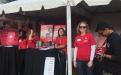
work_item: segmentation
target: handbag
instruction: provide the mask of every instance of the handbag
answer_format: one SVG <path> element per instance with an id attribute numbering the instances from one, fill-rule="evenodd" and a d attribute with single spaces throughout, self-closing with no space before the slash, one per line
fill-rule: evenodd
<path id="1" fill-rule="evenodd" d="M 106 51 L 106 46 L 105 48 L 106 42 L 106 40 L 105 40 L 101 47 L 97 47 L 96 49 L 96 53 L 95 56 L 97 60 L 101 62 L 102 60 L 102 56 Z"/>

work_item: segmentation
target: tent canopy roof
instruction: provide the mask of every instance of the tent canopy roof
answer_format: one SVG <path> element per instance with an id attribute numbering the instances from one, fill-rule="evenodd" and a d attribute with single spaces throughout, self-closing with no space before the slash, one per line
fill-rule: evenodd
<path id="1" fill-rule="evenodd" d="M 89 6 L 83 1 L 77 5 L 79 6 L 79 7 L 84 9 L 90 13 L 94 14 L 103 13 L 114 13 L 121 12 L 121 0 L 113 0 L 109 3 L 111 4 L 99 6 Z"/>

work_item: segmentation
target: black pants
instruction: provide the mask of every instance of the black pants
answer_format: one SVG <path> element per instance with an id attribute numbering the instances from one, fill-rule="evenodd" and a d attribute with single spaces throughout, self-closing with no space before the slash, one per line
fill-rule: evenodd
<path id="1" fill-rule="evenodd" d="M 2 64 L 2 59 L 3 51 L 1 46 L 0 49 L 0 75 L 2 75 L 2 71 L 3 71 L 2 67 L 3 63 Z"/>
<path id="2" fill-rule="evenodd" d="M 2 46 L 1 51 L 0 55 L 1 53 L 0 58 L 0 65 L 1 63 L 0 68 L 0 75 L 17 75 L 18 73 L 17 74 L 18 70 L 17 71 L 18 68 L 17 67 L 18 63 L 17 65 L 18 61 L 18 47 L 16 46 L 14 47 L 3 47 Z"/>
<path id="3" fill-rule="evenodd" d="M 23 75 L 25 70 L 25 59 L 26 49 L 23 49 L 19 50 L 19 69 L 20 75 Z"/>
<path id="4" fill-rule="evenodd" d="M 97 61 L 99 60 L 95 58 L 94 61 L 93 70 L 93 74 L 96 75 L 103 75 L 103 67 L 101 66 L 103 66 L 101 61 Z"/>
<path id="5" fill-rule="evenodd" d="M 66 73 L 66 55 L 59 53 L 59 67 L 60 75 L 65 75 Z"/>

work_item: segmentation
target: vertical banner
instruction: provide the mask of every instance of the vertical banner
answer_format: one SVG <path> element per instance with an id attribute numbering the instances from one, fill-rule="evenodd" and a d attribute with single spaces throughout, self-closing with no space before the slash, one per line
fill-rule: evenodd
<path id="1" fill-rule="evenodd" d="M 45 24 L 41 25 L 41 30 L 40 37 L 43 43 L 44 41 L 44 43 L 47 42 L 52 42 L 53 29 L 53 25 L 52 24 L 48 25 L 43 25 Z"/>
<path id="2" fill-rule="evenodd" d="M 54 71 L 55 59 L 54 57 L 46 57 L 45 62 L 44 71 L 44 75 L 54 75 Z"/>
<path id="3" fill-rule="evenodd" d="M 65 30 L 65 25 L 54 25 L 54 34 L 53 39 L 54 39 L 58 36 L 58 32 L 59 28 L 64 28 Z"/>

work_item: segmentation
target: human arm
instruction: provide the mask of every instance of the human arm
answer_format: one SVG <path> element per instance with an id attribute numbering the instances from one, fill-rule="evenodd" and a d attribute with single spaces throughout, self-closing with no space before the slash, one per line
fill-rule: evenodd
<path id="1" fill-rule="evenodd" d="M 104 54 L 103 57 L 110 59 L 112 59 L 112 55 L 108 54 Z"/>
<path id="2" fill-rule="evenodd" d="M 60 40 L 60 38 L 56 38 L 55 43 L 55 48 L 57 48 L 62 49 L 67 47 L 67 38 L 65 37 L 61 38 Z"/>
<path id="3" fill-rule="evenodd" d="M 88 63 L 88 67 L 92 67 L 93 63 L 93 60 L 95 55 L 96 45 L 92 45 L 91 47 L 91 51 L 90 60 Z"/>
<path id="4" fill-rule="evenodd" d="M 77 49 L 79 48 L 75 47 L 74 50 L 74 56 L 73 63 L 74 67 L 77 67 L 77 60 L 76 62 L 77 54 Z"/>
<path id="5" fill-rule="evenodd" d="M 91 46 L 91 50 L 90 59 L 87 65 L 89 66 L 87 67 L 92 67 L 93 63 L 93 60 L 95 55 L 96 45 L 95 46 L 96 43 L 93 35 L 91 33 L 90 38 Z"/>
<path id="6" fill-rule="evenodd" d="M 108 41 L 108 45 L 109 45 L 106 52 L 103 57 L 104 57 L 113 61 L 120 62 L 121 62 L 121 40 L 120 36 L 116 34 L 112 34 L 112 36 L 110 37 Z"/>
<path id="7" fill-rule="evenodd" d="M 66 47 L 66 45 L 65 44 L 59 45 L 60 44 L 55 44 L 55 48 L 57 48 L 61 49 Z"/>
<path id="8" fill-rule="evenodd" d="M 32 36 L 33 34 L 33 30 L 31 28 L 28 40 L 33 40 Z"/>

